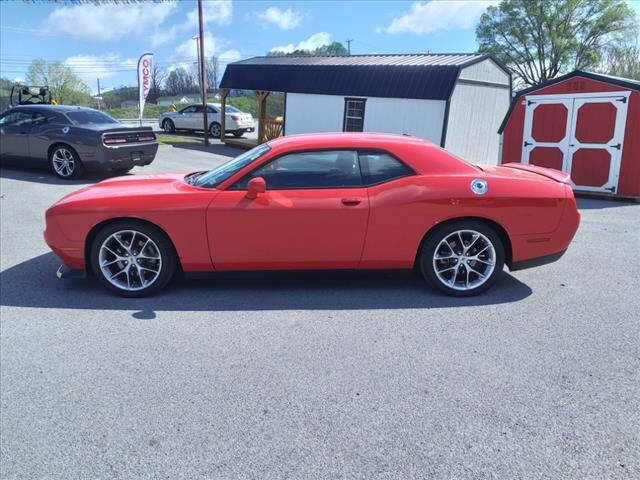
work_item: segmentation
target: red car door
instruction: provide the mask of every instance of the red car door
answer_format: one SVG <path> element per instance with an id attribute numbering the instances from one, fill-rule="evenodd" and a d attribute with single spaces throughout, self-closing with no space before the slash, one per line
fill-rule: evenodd
<path id="1" fill-rule="evenodd" d="M 234 185 L 218 194 L 207 210 L 207 226 L 212 263 L 217 270 L 256 269 L 271 269 L 356 268 L 360 262 L 367 226 L 369 207 L 367 191 L 363 186 L 356 151 L 337 151 L 297 152 L 279 157 L 247 175 Z M 264 178 L 267 190 L 253 199 L 247 198 L 247 185 L 250 179 L 258 177 Z"/>

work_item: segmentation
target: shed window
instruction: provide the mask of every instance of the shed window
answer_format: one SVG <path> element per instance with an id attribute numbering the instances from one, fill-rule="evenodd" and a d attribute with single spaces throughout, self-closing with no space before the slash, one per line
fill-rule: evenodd
<path id="1" fill-rule="evenodd" d="M 345 110 L 343 127 L 343 131 L 348 132 L 362 132 L 364 123 L 365 105 L 366 99 L 349 98 L 345 98 Z"/>

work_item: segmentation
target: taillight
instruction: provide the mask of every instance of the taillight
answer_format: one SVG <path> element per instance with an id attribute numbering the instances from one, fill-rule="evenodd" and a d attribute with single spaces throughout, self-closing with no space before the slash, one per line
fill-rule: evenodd
<path id="1" fill-rule="evenodd" d="M 113 144 L 118 144 L 125 143 L 128 141 L 124 138 L 121 138 L 113 137 L 111 138 L 105 138 L 104 140 L 104 144 L 108 145 Z"/>
<path id="2" fill-rule="evenodd" d="M 155 135 L 148 135 L 144 136 L 140 136 L 138 137 L 138 141 L 142 142 L 147 141 L 152 141 L 156 140 L 156 139 Z"/>

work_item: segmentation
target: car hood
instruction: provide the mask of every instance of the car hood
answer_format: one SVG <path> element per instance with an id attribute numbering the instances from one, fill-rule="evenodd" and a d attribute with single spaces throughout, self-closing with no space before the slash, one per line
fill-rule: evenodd
<path id="1" fill-rule="evenodd" d="M 133 208 L 138 204 L 134 201 L 143 197 L 155 197 L 182 193 L 196 188 L 187 184 L 184 179 L 186 174 L 182 173 L 177 174 L 137 175 L 128 175 L 105 180 L 96 184 L 88 186 L 66 195 L 54 205 L 58 206 L 76 204 L 84 204 L 98 206 L 102 205 L 105 209 L 115 205 L 104 203 L 108 199 L 117 199 L 116 204 L 128 205 Z"/>

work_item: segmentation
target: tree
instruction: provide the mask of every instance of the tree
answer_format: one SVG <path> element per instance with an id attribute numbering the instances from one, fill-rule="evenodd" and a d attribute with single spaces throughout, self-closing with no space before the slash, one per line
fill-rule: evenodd
<path id="1" fill-rule="evenodd" d="M 198 91 L 198 85 L 196 77 L 194 75 L 183 68 L 178 68 L 173 70 L 169 73 L 165 82 L 165 89 L 169 95 L 176 95 L 188 93 L 193 93 Z"/>
<path id="2" fill-rule="evenodd" d="M 59 104 L 84 105 L 91 105 L 90 89 L 68 66 L 61 62 L 52 62 L 48 63 L 42 59 L 34 59 L 27 70 L 27 83 L 35 85 L 48 85 L 52 96 Z"/>
<path id="3" fill-rule="evenodd" d="M 214 91 L 218 88 L 219 80 L 219 62 L 218 57 L 213 56 L 205 62 L 207 86 L 207 91 Z"/>
<path id="4" fill-rule="evenodd" d="M 347 55 L 348 53 L 347 49 L 339 42 L 333 42 L 330 44 L 321 46 L 311 50 L 298 49 L 291 52 L 280 51 L 274 50 L 267 52 L 267 56 L 301 56 L 322 55 L 326 56 L 333 55 Z"/>
<path id="5" fill-rule="evenodd" d="M 161 69 L 157 66 L 155 62 L 152 62 L 152 66 L 150 74 L 150 78 L 151 82 L 150 89 L 147 97 L 147 101 L 151 103 L 155 103 L 158 97 L 161 96 L 162 90 L 162 86 L 165 81 L 167 77 L 167 72 Z"/>
<path id="6" fill-rule="evenodd" d="M 638 31 L 638 23 L 634 11 L 622 0 L 502 0 L 498 6 L 490 6 L 480 19 L 476 32 L 480 52 L 491 53 L 512 69 L 517 83 L 530 86 L 546 81 L 574 69 L 592 69 L 597 67 L 607 47 L 634 37 Z"/>
<path id="7" fill-rule="evenodd" d="M 600 71 L 612 75 L 631 79 L 640 80 L 640 44 L 629 44 L 631 45 L 613 46 L 606 49 Z"/>

